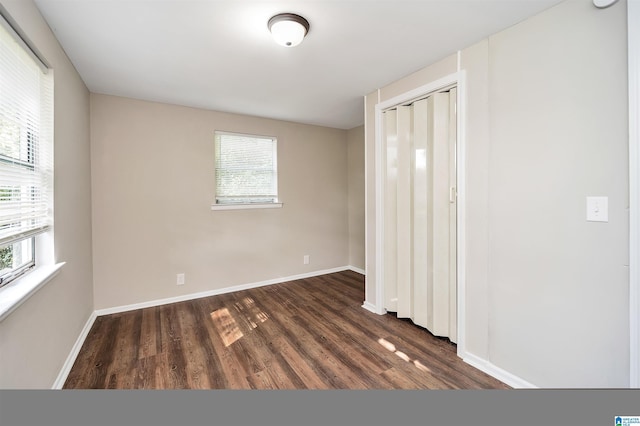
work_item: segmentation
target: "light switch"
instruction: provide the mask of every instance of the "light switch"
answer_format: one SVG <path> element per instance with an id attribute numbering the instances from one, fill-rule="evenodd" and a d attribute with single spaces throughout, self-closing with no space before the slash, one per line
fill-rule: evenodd
<path id="1" fill-rule="evenodd" d="M 608 197 L 586 197 L 587 205 L 587 221 L 600 222 L 608 222 Z"/>

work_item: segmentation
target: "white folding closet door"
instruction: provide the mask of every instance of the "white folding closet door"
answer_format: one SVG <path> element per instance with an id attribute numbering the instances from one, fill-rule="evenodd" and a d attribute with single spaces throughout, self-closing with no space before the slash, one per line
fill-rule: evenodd
<path id="1" fill-rule="evenodd" d="M 414 308 L 413 321 L 419 326 L 427 327 L 432 310 L 428 303 L 432 296 L 429 295 L 430 284 L 429 271 L 431 267 L 427 265 L 431 258 L 432 248 L 430 232 L 428 224 L 429 215 L 428 211 L 431 203 L 429 199 L 430 189 L 430 175 L 431 167 L 430 163 L 432 156 L 429 152 L 428 141 L 429 124 L 431 120 L 430 113 L 431 106 L 427 99 L 414 102 L 413 107 L 414 164 L 413 173 L 413 249 L 414 260 L 413 265 L 413 279 L 414 297 L 412 301 Z"/>
<path id="2" fill-rule="evenodd" d="M 449 182 L 450 186 L 449 191 L 449 280 L 449 331 L 448 336 L 453 343 L 457 342 L 457 102 L 457 88 L 452 88 L 449 93 Z"/>
<path id="3" fill-rule="evenodd" d="M 384 213 L 385 217 L 384 240 L 384 279 L 385 285 L 384 292 L 385 310 L 393 312 L 397 312 L 397 233 L 396 227 L 397 219 L 397 174 L 398 170 L 397 151 L 398 142 L 397 131 L 397 114 L 395 110 L 385 112 L 386 159 L 385 176 L 385 209 Z"/>
<path id="4" fill-rule="evenodd" d="M 446 92 L 433 94 L 408 106 L 400 106 L 385 113 L 387 156 L 385 207 L 385 308 L 389 311 L 397 312 L 398 317 L 412 319 L 415 323 L 428 329 L 435 335 L 451 337 L 452 342 L 456 340 L 456 242 L 455 149 L 456 134 L 455 103 L 456 94 L 454 88 L 452 93 Z"/>
<path id="5" fill-rule="evenodd" d="M 429 198 L 430 204 L 428 222 L 428 227 L 431 232 L 430 242 L 431 252 L 427 263 L 431 280 L 430 300 L 427 302 L 432 314 L 428 316 L 428 322 L 426 326 L 435 336 L 449 336 L 449 313 L 450 309 L 449 294 L 449 201 L 449 93 L 435 93 L 426 100 L 430 103 L 433 118 L 429 124 L 427 146 L 431 157 L 429 164 L 431 169 Z"/>
<path id="6" fill-rule="evenodd" d="M 398 148 L 397 195 L 397 222 L 396 226 L 397 232 L 397 304 L 398 308 L 397 313 L 399 317 L 412 318 L 413 311 L 412 278 L 413 253 L 412 240 L 412 185 L 411 181 L 412 147 L 412 134 L 411 127 L 412 119 L 412 106 L 401 106 L 397 107 Z"/>

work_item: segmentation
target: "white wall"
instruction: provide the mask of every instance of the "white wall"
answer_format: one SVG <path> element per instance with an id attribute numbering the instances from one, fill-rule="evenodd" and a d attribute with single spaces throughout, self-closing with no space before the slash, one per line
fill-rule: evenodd
<path id="1" fill-rule="evenodd" d="M 628 235 L 628 136 L 626 40 L 626 5 L 623 1 L 608 9 L 598 10 L 589 2 L 570 1 L 520 25 L 490 38 L 489 65 L 490 133 L 491 137 L 489 207 L 491 292 L 489 302 L 490 356 L 494 363 L 541 386 L 616 387 L 629 385 Z M 585 221 L 585 198 L 588 194 L 609 196 L 609 223 L 594 223 Z"/>
<path id="2" fill-rule="evenodd" d="M 347 149 L 347 131 L 95 94 L 91 94 L 91 144 L 93 203 L 94 292 L 96 309 L 115 307 L 346 266 L 349 262 Z M 214 195 L 214 150 L 213 136 L 215 130 L 274 136 L 278 138 L 279 196 L 284 205 L 281 209 L 210 211 Z M 176 273 L 186 273 L 186 285 L 176 286 Z M 310 264 L 303 265 L 304 254 L 310 255 Z"/>
<path id="3" fill-rule="evenodd" d="M 93 309 L 91 229 L 91 205 L 89 135 L 89 92 L 31 0 L 0 0 L 2 4 L 23 31 L 54 69 L 54 144 L 55 180 L 54 184 L 55 232 L 55 260 L 66 264 L 58 275 L 0 323 L 0 388 L 51 388 L 57 376 Z"/>
<path id="4" fill-rule="evenodd" d="M 347 135 L 348 145 L 348 209 L 349 219 L 348 223 L 349 227 L 349 265 L 364 270 L 365 268 L 365 177 L 364 126 L 359 126 L 348 131 Z"/>
<path id="5" fill-rule="evenodd" d="M 629 387 L 628 231 L 628 207 L 626 7 L 624 0 L 605 10 L 596 9 L 591 2 L 570 0 L 461 51 L 461 68 L 466 72 L 466 232 L 466 352 L 539 387 Z M 373 123 L 372 106 L 382 101 L 456 71 L 455 55 L 367 96 L 367 123 Z M 594 223 L 585 221 L 585 197 L 589 195 L 609 196 L 609 223 Z M 366 140 L 368 152 L 373 151 L 376 130 L 368 124 Z M 375 284 L 368 273 L 367 299 L 374 304 Z M 369 224 L 375 220 L 375 200 L 370 200 L 367 209 Z M 367 229 L 370 247 L 375 245 L 375 226 Z M 372 251 L 368 251 L 367 266 L 372 269 Z M 376 160 L 369 155 L 367 166 L 372 169 Z M 367 175 L 368 185 L 373 185 L 374 174 Z"/>

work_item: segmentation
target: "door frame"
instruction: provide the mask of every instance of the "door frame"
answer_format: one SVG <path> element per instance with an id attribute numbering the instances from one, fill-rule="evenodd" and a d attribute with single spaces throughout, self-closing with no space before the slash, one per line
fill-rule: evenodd
<path id="1" fill-rule="evenodd" d="M 386 146 L 382 132 L 384 123 L 383 111 L 416 100 L 449 87 L 457 86 L 457 138 L 456 149 L 457 163 L 456 172 L 457 198 L 456 209 L 457 231 L 457 264 L 456 268 L 457 276 L 457 352 L 460 357 L 465 353 L 465 255 L 466 249 L 465 238 L 466 234 L 465 229 L 465 171 L 466 167 L 465 156 L 465 92 L 465 72 L 458 67 L 458 71 L 426 84 L 393 97 L 385 101 L 378 101 L 375 106 L 375 186 L 376 200 L 375 207 L 376 215 L 375 230 L 376 240 L 375 257 L 376 261 L 375 300 L 374 312 L 378 314 L 385 314 L 384 301 L 384 210 L 385 202 L 384 185 L 386 178 Z M 458 52 L 458 64 L 460 57 L 460 52 Z"/>
<path id="2" fill-rule="evenodd" d="M 640 388 L 640 124 L 639 120 L 640 110 L 640 1 L 630 0 L 627 3 L 628 35 L 628 65 L 629 119 L 629 228 L 630 235 L 629 244 L 629 295 L 630 335 L 630 367 L 629 372 L 631 388 Z"/>

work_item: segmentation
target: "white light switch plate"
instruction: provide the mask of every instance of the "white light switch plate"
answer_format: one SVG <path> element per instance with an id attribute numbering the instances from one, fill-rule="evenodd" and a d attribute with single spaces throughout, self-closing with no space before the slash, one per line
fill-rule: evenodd
<path id="1" fill-rule="evenodd" d="M 608 222 L 608 197 L 586 197 L 587 209 L 587 221 L 600 222 Z"/>

